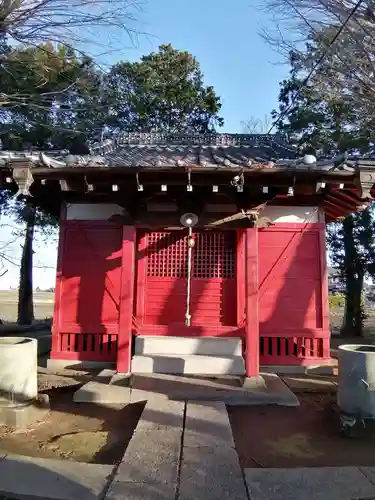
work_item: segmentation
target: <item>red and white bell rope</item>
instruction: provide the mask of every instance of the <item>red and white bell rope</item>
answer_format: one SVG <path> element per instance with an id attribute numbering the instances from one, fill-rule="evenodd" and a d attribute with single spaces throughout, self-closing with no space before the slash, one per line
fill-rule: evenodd
<path id="1" fill-rule="evenodd" d="M 192 234 L 192 227 L 189 227 L 188 247 L 187 276 L 187 299 L 186 306 L 185 323 L 187 327 L 191 327 L 191 316 L 190 312 L 191 292 L 191 284 L 192 262 L 192 251 L 195 243 Z"/>

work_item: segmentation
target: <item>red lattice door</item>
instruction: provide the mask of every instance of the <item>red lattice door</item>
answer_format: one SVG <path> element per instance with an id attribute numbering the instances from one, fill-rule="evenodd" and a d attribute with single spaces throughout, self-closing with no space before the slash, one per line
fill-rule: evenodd
<path id="1" fill-rule="evenodd" d="M 213 335 L 228 331 L 236 326 L 237 313 L 236 304 L 236 233 L 231 231 L 215 232 L 198 232 L 194 233 L 195 245 L 192 251 L 191 296 L 190 306 L 191 328 L 185 326 L 185 317 L 187 305 L 188 237 L 187 231 L 177 231 L 173 232 L 147 232 L 140 237 L 138 251 L 138 279 L 136 320 L 137 332 L 172 335 Z"/>

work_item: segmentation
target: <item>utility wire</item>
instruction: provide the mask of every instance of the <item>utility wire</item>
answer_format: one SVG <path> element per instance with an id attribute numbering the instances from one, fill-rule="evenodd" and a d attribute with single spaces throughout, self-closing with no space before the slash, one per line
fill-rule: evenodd
<path id="1" fill-rule="evenodd" d="M 279 115 L 276 121 L 272 125 L 267 133 L 270 134 L 274 128 L 285 116 L 290 110 L 294 104 L 300 93 L 303 87 L 305 87 L 312 76 L 316 70 L 327 56 L 329 51 L 343 31 L 352 17 L 356 12 L 364 0 L 358 0 L 358 1 L 340 27 L 335 35 L 330 42 L 326 49 L 312 68 L 293 97 L 288 107 L 281 113 Z"/>

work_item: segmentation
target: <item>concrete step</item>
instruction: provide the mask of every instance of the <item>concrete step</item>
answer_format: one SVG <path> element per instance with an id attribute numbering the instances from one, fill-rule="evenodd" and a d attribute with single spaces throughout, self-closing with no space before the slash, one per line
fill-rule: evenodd
<path id="1" fill-rule="evenodd" d="M 135 355 L 162 355 L 166 354 L 179 355 L 204 355 L 208 356 L 212 355 L 223 356 L 242 356 L 242 339 L 233 337 L 229 338 L 205 337 L 201 338 L 179 337 L 140 336 L 135 339 Z"/>
<path id="2" fill-rule="evenodd" d="M 140 374 L 147 373 L 183 374 L 196 375 L 245 375 L 245 365 L 242 356 L 214 356 L 177 354 L 173 355 L 169 354 L 159 354 L 157 355 L 135 355 L 132 360 L 131 372 Z"/>

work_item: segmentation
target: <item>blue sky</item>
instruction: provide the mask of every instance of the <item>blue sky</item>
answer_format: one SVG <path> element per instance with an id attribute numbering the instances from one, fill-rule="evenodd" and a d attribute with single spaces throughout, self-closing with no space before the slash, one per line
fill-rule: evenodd
<path id="1" fill-rule="evenodd" d="M 205 77 L 205 84 L 213 85 L 223 104 L 221 115 L 225 118 L 224 132 L 242 132 L 241 122 L 252 117 L 261 119 L 277 106 L 279 83 L 287 74 L 288 70 L 287 66 L 278 64 L 278 57 L 259 36 L 259 30 L 268 25 L 270 21 L 261 7 L 261 0 L 149 0 L 143 4 L 143 10 L 135 14 L 139 20 L 131 26 L 149 35 L 138 35 L 136 44 L 132 46 L 128 38 L 117 39 L 116 45 L 122 44 L 123 49 L 100 57 L 102 64 L 110 64 L 120 59 L 127 60 L 135 60 L 144 55 L 156 50 L 161 43 L 171 43 L 175 48 L 188 51 L 198 58 Z M 37 241 L 34 258 L 36 266 L 34 270 L 34 287 L 47 288 L 55 284 L 55 266 L 57 253 L 56 242 L 47 245 Z M 6 262 L 8 273 L 0 279 L 0 289 L 18 286 L 19 268 Z M 12 222 L 2 217 L 0 232 L 0 246 L 12 240 L 10 229 L 6 225 Z M 17 262 L 20 258 L 22 241 L 15 241 L 6 247 L 8 254 Z M 93 46 L 91 52 L 97 53 L 104 49 Z M 103 43 L 106 43 L 105 36 L 101 36 Z"/>
<path id="2" fill-rule="evenodd" d="M 262 0 L 149 0 L 143 4 L 143 11 L 136 13 L 138 21 L 130 26 L 150 35 L 139 35 L 135 48 L 131 47 L 128 37 L 123 38 L 124 49 L 101 58 L 104 63 L 111 63 L 118 59 L 137 60 L 143 55 L 156 50 L 161 43 L 171 43 L 176 49 L 188 51 L 198 58 L 205 77 L 205 84 L 213 85 L 223 104 L 222 113 L 225 120 L 224 132 L 241 132 L 241 122 L 251 117 L 262 118 L 276 106 L 280 81 L 287 75 L 288 67 L 280 62 L 278 55 L 259 37 L 259 30 L 270 25 L 271 21 L 262 7 Z"/>

